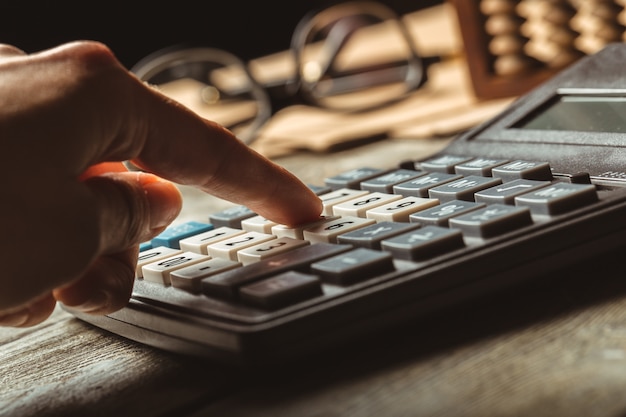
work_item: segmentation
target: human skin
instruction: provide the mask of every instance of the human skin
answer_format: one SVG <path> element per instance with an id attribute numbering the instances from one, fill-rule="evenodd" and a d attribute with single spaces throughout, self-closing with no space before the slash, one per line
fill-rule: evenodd
<path id="1" fill-rule="evenodd" d="M 30 55 L 14 47 L 0 44 L 0 139 L 5 157 L 0 169 L 5 244 L 1 253 L 0 325 L 22 327 L 37 324 L 49 316 L 58 302 L 89 313 L 106 314 L 123 307 L 130 298 L 139 243 L 154 237 L 176 218 L 181 208 L 181 195 L 174 183 L 189 185 L 238 204 L 244 204 L 256 213 L 281 224 L 294 225 L 317 219 L 321 212 L 321 201 L 292 174 L 251 150 L 224 128 L 199 116 L 140 81 L 123 67 L 104 44 L 80 41 Z M 145 172 L 127 172 L 121 161 L 131 161 Z"/>

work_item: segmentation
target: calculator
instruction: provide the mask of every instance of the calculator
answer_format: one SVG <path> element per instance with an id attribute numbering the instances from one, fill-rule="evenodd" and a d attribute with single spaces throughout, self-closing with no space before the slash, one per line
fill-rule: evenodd
<path id="1" fill-rule="evenodd" d="M 126 307 L 106 316 L 94 316 L 66 309 L 85 321 L 123 337 L 164 350 L 242 366 L 257 366 L 301 358 L 406 321 L 422 319 L 461 303 L 472 303 L 485 295 L 522 285 L 566 265 L 626 245 L 626 70 L 626 45 L 613 43 L 595 55 L 585 57 L 518 100 L 496 117 L 464 133 L 439 152 L 421 160 L 389 161 L 388 169 L 362 167 L 328 177 L 310 185 L 324 203 L 324 215 L 313 223 L 292 227 L 272 223 L 241 205 L 208 215 L 206 222 L 190 222 L 172 226 L 140 249 L 133 294 Z"/>

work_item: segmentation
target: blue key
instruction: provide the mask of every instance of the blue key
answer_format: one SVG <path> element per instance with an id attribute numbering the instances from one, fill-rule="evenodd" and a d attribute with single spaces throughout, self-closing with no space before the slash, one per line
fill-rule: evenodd
<path id="1" fill-rule="evenodd" d="M 140 244 L 139 249 L 140 252 L 146 251 L 147 250 L 152 249 L 152 244 L 149 240 L 148 242 L 144 242 Z"/>
<path id="2" fill-rule="evenodd" d="M 180 249 L 180 240 L 200 233 L 212 230 L 215 227 L 211 224 L 191 221 L 186 223 L 171 226 L 166 229 L 160 234 L 151 240 L 151 242 L 153 247 L 164 246 L 175 249 Z"/>

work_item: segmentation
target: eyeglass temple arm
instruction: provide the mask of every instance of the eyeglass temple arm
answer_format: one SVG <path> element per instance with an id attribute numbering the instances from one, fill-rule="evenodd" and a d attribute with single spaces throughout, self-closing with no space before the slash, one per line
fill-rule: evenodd
<path id="1" fill-rule="evenodd" d="M 391 62 L 383 64 L 376 64 L 365 67 L 361 67 L 357 70 L 333 71 L 327 73 L 331 76 L 327 79 L 318 80 L 315 85 L 319 86 L 324 84 L 328 87 L 320 89 L 330 95 L 347 93 L 370 87 L 374 87 L 378 85 L 383 85 L 405 79 L 406 81 L 407 75 L 412 68 L 410 64 L 404 61 Z M 423 72 L 418 85 L 411 85 L 410 90 L 420 87 L 426 83 L 428 79 L 428 67 L 432 64 L 440 62 L 442 58 L 440 56 L 422 57 Z"/>
<path id="2" fill-rule="evenodd" d="M 340 51 L 353 35 L 358 27 L 362 26 L 361 22 L 365 22 L 367 19 L 363 16 L 352 16 L 338 20 L 336 24 L 333 25 L 328 33 L 327 39 L 324 45 L 324 50 L 319 61 L 320 74 L 324 74 L 328 72 L 332 62 L 334 62 Z"/>

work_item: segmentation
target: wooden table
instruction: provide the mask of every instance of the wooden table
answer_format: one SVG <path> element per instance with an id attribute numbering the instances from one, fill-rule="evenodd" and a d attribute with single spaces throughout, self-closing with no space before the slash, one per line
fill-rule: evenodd
<path id="1" fill-rule="evenodd" d="M 413 322 L 334 351 L 268 372 L 247 372 L 154 350 L 92 328 L 59 309 L 44 324 L 28 329 L 0 329 L 0 416 L 231 416 L 481 416 L 626 416 L 626 284 L 621 250 L 603 255 L 601 262 L 577 265 L 538 285 L 498 296 L 421 321 Z M 401 159 L 425 157 L 444 146 L 445 140 L 388 140 L 328 155 L 302 153 L 277 160 L 308 183 L 357 166 L 381 166 Z M 185 190 L 186 205 L 181 219 L 206 220 L 208 214 L 226 204 L 192 190 Z"/>

